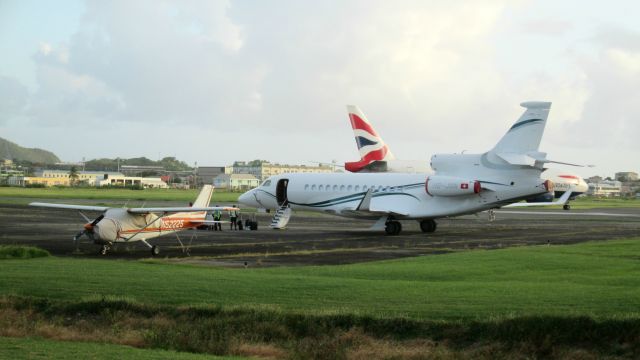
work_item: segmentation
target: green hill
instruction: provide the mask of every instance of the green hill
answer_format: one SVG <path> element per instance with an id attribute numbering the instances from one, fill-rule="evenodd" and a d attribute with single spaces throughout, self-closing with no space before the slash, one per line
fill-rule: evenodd
<path id="1" fill-rule="evenodd" d="M 116 171 L 118 168 L 118 162 L 120 166 L 126 165 L 143 166 L 161 166 L 164 170 L 175 171 L 189 171 L 193 169 L 188 164 L 173 157 L 166 157 L 161 160 L 156 161 L 143 157 L 137 157 L 139 158 L 119 159 L 103 158 L 90 160 L 85 163 L 85 170 L 95 170 L 99 171 L 106 170 Z"/>
<path id="2" fill-rule="evenodd" d="M 52 152 L 36 148 L 26 148 L 0 137 L 0 159 L 10 159 L 16 161 L 26 161 L 39 164 L 53 164 L 61 161 L 55 154 L 52 153 Z"/>

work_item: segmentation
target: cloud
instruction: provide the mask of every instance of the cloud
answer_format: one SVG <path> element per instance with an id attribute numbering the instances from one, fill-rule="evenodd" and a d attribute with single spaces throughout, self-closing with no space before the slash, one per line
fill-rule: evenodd
<path id="1" fill-rule="evenodd" d="M 573 123 L 570 129 L 580 139 L 584 147 L 601 146 L 611 147 L 618 150 L 627 149 L 635 152 L 640 151 L 640 144 L 637 140 L 637 136 L 640 132 L 640 104 L 637 100 L 640 96 L 640 49 L 637 45 L 640 41 L 640 34 L 629 31 L 620 37 L 616 37 L 609 41 L 602 41 L 609 36 L 601 36 L 597 42 L 597 52 L 595 57 L 580 57 L 579 64 L 586 75 L 587 81 L 585 86 L 589 94 L 584 106 L 583 115 L 580 120 Z M 635 42 L 619 41 L 623 39 L 631 39 L 636 38 Z"/>
<path id="2" fill-rule="evenodd" d="M 277 129 L 303 133 L 309 130 L 331 133 L 331 129 L 345 126 L 344 104 L 350 102 L 362 103 L 368 111 L 376 113 L 381 127 L 390 126 L 400 120 L 414 124 L 399 128 L 397 136 L 423 141 L 412 129 L 462 116 L 466 111 L 455 105 L 464 98 L 467 106 L 485 107 L 502 91 L 496 70 L 490 62 L 492 48 L 484 45 L 505 5 L 500 0 L 474 4 L 455 2 L 445 5 L 409 1 L 400 5 L 367 1 L 303 4 L 292 2 L 282 4 L 194 1 L 190 2 L 116 1 L 111 2 L 89 2 L 79 30 L 67 44 L 43 44 L 34 58 L 37 68 L 39 89 L 32 99 L 29 112 L 35 123 L 57 126 L 86 122 L 98 123 L 108 121 L 174 124 L 200 124 L 225 129 L 230 124 L 242 124 L 256 131 L 273 131 Z M 438 141 L 437 133 L 424 131 L 433 143 Z M 427 111 L 432 119 L 420 118 Z"/>
<path id="3" fill-rule="evenodd" d="M 0 124 L 3 124 L 22 115 L 27 104 L 29 96 L 27 88 L 15 79 L 10 77 L 0 76 Z"/>
<path id="4" fill-rule="evenodd" d="M 555 36 L 564 35 L 574 27 L 569 21 L 553 19 L 538 19 L 525 22 L 521 25 L 521 29 L 523 32 L 548 36 Z"/>
<path id="5" fill-rule="evenodd" d="M 103 136 L 121 141 L 137 157 L 139 151 L 164 152 L 169 143 L 179 149 L 188 161 L 211 159 L 206 149 L 227 148 L 234 151 L 216 151 L 215 163 L 224 163 L 244 157 L 296 162 L 307 160 L 345 159 L 356 155 L 344 108 L 347 103 L 359 104 L 399 158 L 426 158 L 434 152 L 483 151 L 491 147 L 521 113 L 520 102 L 528 100 L 552 100 L 554 104 L 544 141 L 552 150 L 582 149 L 602 139 L 603 129 L 620 138 L 620 145 L 637 151 L 631 134 L 638 134 L 638 79 L 640 47 L 637 32 L 606 28 L 590 38 L 570 15 L 567 21 L 533 17 L 530 6 L 514 12 L 512 1 L 465 2 L 383 1 L 262 2 L 230 1 L 138 1 L 88 2 L 77 33 L 64 43 L 53 43 L 44 39 L 33 55 L 39 85 L 31 95 L 18 83 L 0 79 L 0 93 L 11 93 L 17 106 L 8 106 L 1 114 L 28 117 L 33 125 L 58 129 L 97 156 L 107 156 L 112 143 L 98 146 L 83 134 L 85 124 L 101 129 Z M 75 156 L 77 151 L 60 145 L 60 156 Z M 154 140 L 141 140 L 140 131 Z"/>
<path id="6" fill-rule="evenodd" d="M 64 45 L 58 48 L 48 45 L 32 57 L 37 64 L 37 71 L 38 89 L 30 96 L 28 105 L 25 111 L 32 123 L 49 127 L 55 126 L 64 127 L 86 123 L 95 123 L 110 119 L 125 110 L 126 106 L 120 95 L 108 86 L 100 79 L 90 75 L 73 71 L 68 65 L 70 53 Z"/>
<path id="7" fill-rule="evenodd" d="M 152 123 L 197 123 L 205 121 L 223 124 L 225 119 L 237 114 L 254 112 L 261 107 L 261 95 L 257 88 L 262 72 L 262 66 L 249 64 L 236 54 L 244 45 L 240 28 L 232 23 L 226 15 L 230 3 L 201 1 L 175 3 L 171 2 L 115 2 L 90 2 L 79 30 L 67 44 L 42 44 L 38 53 L 33 57 L 37 70 L 38 91 L 33 97 L 29 113 L 37 124 L 63 126 L 81 121 L 88 122 L 118 121 Z"/>

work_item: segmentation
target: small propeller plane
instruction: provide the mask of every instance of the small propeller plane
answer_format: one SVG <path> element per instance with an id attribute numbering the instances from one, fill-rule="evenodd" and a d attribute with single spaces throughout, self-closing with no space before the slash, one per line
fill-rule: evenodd
<path id="1" fill-rule="evenodd" d="M 91 206 L 35 202 L 28 204 L 31 206 L 51 208 L 80 210 L 80 215 L 88 222 L 84 225 L 84 229 L 74 236 L 73 240 L 77 242 L 84 234 L 101 248 L 100 253 L 105 256 L 115 243 L 125 243 L 140 241 L 151 249 L 151 253 L 154 257 L 159 254 L 160 250 L 158 246 L 149 244 L 148 240 L 160 236 L 175 233 L 187 229 L 191 229 L 203 225 L 221 222 L 217 221 L 206 220 L 207 212 L 219 210 L 226 211 L 240 209 L 233 207 L 210 207 L 209 205 L 213 189 L 213 185 L 205 185 L 191 207 L 161 207 L 139 208 L 114 208 L 98 206 Z M 85 215 L 81 211 L 92 211 L 103 212 L 92 221 Z M 182 244 L 178 236 L 178 241 Z"/>

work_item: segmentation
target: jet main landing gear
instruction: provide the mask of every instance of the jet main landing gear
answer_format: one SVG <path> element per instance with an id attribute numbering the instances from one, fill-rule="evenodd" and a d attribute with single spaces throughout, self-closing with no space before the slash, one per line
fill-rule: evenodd
<path id="1" fill-rule="evenodd" d="M 399 235 L 402 229 L 402 226 L 400 222 L 394 220 L 390 220 L 386 222 L 385 227 L 385 233 L 388 235 Z"/>
<path id="2" fill-rule="evenodd" d="M 432 219 L 427 219 L 425 220 L 420 221 L 420 227 L 423 233 L 434 233 L 437 227 L 437 223 Z"/>

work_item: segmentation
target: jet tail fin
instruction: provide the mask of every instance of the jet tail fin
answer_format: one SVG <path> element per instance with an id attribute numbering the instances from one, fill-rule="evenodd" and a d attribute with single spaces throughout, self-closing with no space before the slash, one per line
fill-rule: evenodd
<path id="1" fill-rule="evenodd" d="M 492 151 L 502 158 L 514 156 L 507 154 L 526 154 L 539 152 L 538 150 L 551 106 L 551 102 L 535 102 L 524 102 L 519 105 L 526 108 L 526 110 L 495 146 Z"/>
<path id="2" fill-rule="evenodd" d="M 375 162 L 381 162 L 396 159 L 384 141 L 377 133 L 361 110 L 356 105 L 347 105 L 349 117 L 358 149 L 361 157 L 360 161 L 354 162 L 349 162 L 345 163 L 345 170 L 352 172 L 357 172 L 362 170 Z"/>

